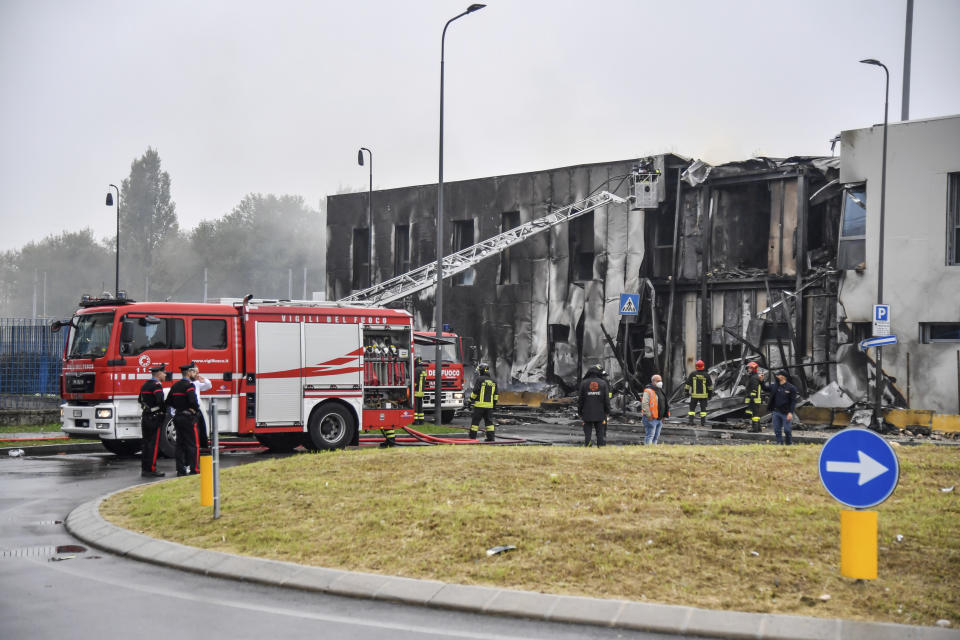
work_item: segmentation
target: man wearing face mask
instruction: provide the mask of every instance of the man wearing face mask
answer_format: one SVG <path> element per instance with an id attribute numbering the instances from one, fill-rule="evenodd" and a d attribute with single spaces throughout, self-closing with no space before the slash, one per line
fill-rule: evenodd
<path id="1" fill-rule="evenodd" d="M 667 398 L 663 388 L 662 376 L 655 374 L 651 378 L 651 383 L 646 386 L 643 393 L 642 406 L 642 420 L 645 432 L 644 439 L 644 445 L 659 444 L 663 418 L 669 417 L 669 407 Z"/>

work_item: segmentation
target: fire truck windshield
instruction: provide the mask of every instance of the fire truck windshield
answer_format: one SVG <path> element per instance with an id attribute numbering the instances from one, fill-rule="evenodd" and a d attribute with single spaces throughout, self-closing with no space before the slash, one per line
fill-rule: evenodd
<path id="1" fill-rule="evenodd" d="M 434 362 L 436 354 L 436 345 L 425 345 L 415 344 L 415 355 L 421 357 L 424 362 Z M 455 344 L 444 344 L 441 348 L 441 353 L 442 361 L 456 363 L 460 362 L 459 355 Z"/>
<path id="2" fill-rule="evenodd" d="M 72 332 L 68 358 L 100 357 L 104 355 L 108 348 L 114 322 L 114 313 L 109 313 L 78 315 L 74 317 L 75 323 Z"/>

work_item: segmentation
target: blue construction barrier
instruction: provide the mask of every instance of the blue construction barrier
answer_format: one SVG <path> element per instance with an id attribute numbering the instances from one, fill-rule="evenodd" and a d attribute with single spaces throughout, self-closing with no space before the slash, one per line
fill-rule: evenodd
<path id="1" fill-rule="evenodd" d="M 64 346 L 69 331 L 53 333 L 50 328 L 50 320 L 14 318 L 0 318 L 0 408 L 25 408 L 58 403 Z"/>

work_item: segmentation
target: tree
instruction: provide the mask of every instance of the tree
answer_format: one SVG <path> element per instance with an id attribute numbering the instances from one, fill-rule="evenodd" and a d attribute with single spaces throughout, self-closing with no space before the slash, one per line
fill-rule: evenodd
<path id="1" fill-rule="evenodd" d="M 175 204 L 170 195 L 171 182 L 169 174 L 161 169 L 161 160 L 156 150 L 149 147 L 145 153 L 131 164 L 130 176 L 123 181 L 121 189 L 120 238 L 120 248 L 121 264 L 124 268 L 120 275 L 121 288 L 133 297 L 146 298 L 146 275 L 154 268 L 158 249 L 179 237 L 179 228 Z"/>

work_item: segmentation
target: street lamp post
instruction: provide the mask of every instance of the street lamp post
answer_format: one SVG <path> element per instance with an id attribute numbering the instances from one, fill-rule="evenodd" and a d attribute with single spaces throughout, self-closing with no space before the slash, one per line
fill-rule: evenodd
<path id="1" fill-rule="evenodd" d="M 889 94 L 889 72 L 886 66 L 876 59 L 863 59 L 861 63 L 877 66 L 883 68 L 885 75 L 885 99 L 882 150 L 881 186 L 880 201 L 878 266 L 877 277 L 877 305 L 883 304 L 883 281 L 884 247 L 885 197 L 887 155 L 888 114 Z M 882 347 L 877 346 L 876 379 L 874 417 L 878 430 L 882 433 L 884 429 L 882 410 Z"/>
<path id="2" fill-rule="evenodd" d="M 108 185 L 116 190 L 116 207 L 117 211 L 116 216 L 117 221 L 116 228 L 116 251 L 115 274 L 115 298 L 119 298 L 119 262 L 120 240 L 120 195 L 119 188 L 113 184 Z M 113 194 L 108 192 L 105 202 L 106 206 L 113 206 Z"/>
<path id="3" fill-rule="evenodd" d="M 442 283 L 443 239 L 443 165 L 444 117 L 444 53 L 445 37 L 447 29 L 452 22 L 464 16 L 484 8 L 485 4 L 470 4 L 466 10 L 447 21 L 443 29 L 441 41 L 440 84 L 439 145 L 439 169 L 437 194 L 438 200 L 437 208 L 436 267 L 436 299 L 435 318 L 436 352 L 434 384 L 435 388 L 435 423 L 439 425 L 442 421 L 441 415 L 442 385 L 442 356 L 443 306 Z"/>
<path id="4" fill-rule="evenodd" d="M 363 167 L 364 163 L 363 152 L 367 151 L 369 162 L 369 181 L 368 204 L 368 288 L 373 285 L 373 235 L 372 212 L 372 150 L 362 146 L 358 152 L 358 164 Z"/>

